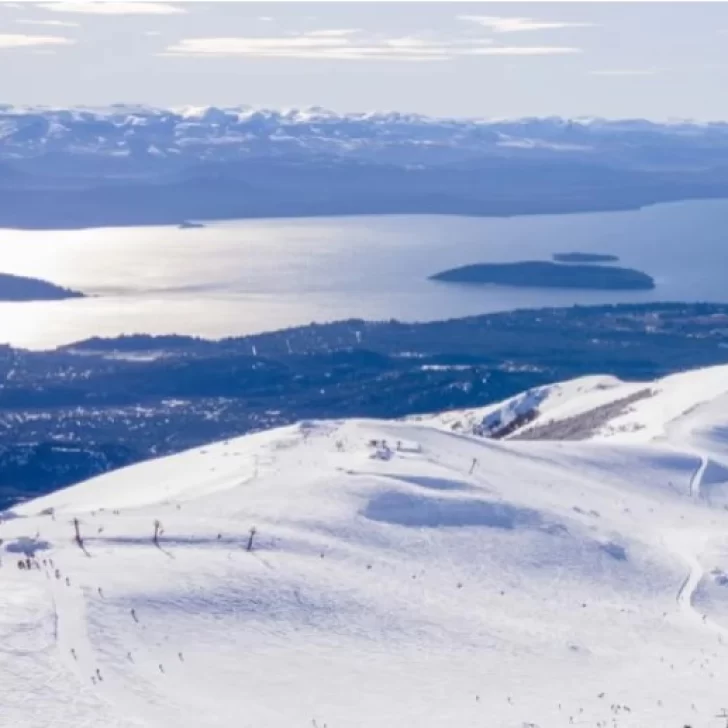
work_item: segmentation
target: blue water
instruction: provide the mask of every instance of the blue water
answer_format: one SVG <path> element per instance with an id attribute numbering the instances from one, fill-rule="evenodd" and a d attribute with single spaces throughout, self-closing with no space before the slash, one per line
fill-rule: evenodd
<path id="1" fill-rule="evenodd" d="M 204 228 L 183 230 L 172 227 L 121 228 L 74 231 L 30 231 L 0 230 L 0 271 L 37 277 L 99 295 L 91 299 L 57 302 L 0 304 L 0 341 L 33 348 L 44 348 L 93 336 L 110 336 L 126 333 L 178 333 L 217 337 L 265 331 L 289 326 L 353 317 L 373 319 L 432 320 L 517 308 L 629 301 L 674 300 L 728 301 L 728 201 L 703 201 L 654 206 L 640 211 L 501 219 L 433 216 L 364 217 L 238 221 L 212 224 Z M 657 279 L 655 292 L 603 292 L 467 287 L 428 281 L 428 275 L 450 267 L 477 262 L 547 259 L 555 252 L 577 251 L 617 254 L 621 264 L 643 270 Z"/>

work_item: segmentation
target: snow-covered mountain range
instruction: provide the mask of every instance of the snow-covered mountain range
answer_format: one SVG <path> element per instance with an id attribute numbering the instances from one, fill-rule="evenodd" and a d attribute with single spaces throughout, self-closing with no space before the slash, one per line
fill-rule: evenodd
<path id="1" fill-rule="evenodd" d="M 638 384 L 596 376 L 539 389 L 485 409 L 409 420 L 309 422 L 216 444 L 120 470 L 18 507 L 0 518 L 0 699 L 3 724 L 19 727 L 189 728 L 327 726 L 334 728 L 586 726 L 717 726 L 728 676 L 728 369 L 725 365 Z"/>
<path id="2" fill-rule="evenodd" d="M 660 123 L 638 120 L 531 118 L 510 120 L 430 118 L 414 114 L 388 113 L 338 114 L 321 109 L 278 111 L 241 107 L 168 109 L 121 105 L 104 109 L 0 108 L 0 227 L 60 229 L 125 225 L 178 224 L 187 220 L 370 214 L 455 214 L 495 216 L 633 209 L 659 202 L 728 197 L 728 123 Z"/>
<path id="3" fill-rule="evenodd" d="M 709 161 L 706 151 L 728 150 L 728 122 L 700 123 L 685 121 L 662 124 L 645 120 L 568 119 L 554 118 L 494 119 L 432 118 L 420 115 L 391 112 L 338 114 L 321 108 L 279 111 L 242 106 L 229 108 L 199 107 L 168 109 L 122 104 L 106 108 L 57 108 L 0 106 L 0 160 L 17 161 L 45 158 L 48 171 L 55 155 L 73 155 L 88 164 L 88 158 L 102 157 L 117 161 L 120 170 L 125 159 L 130 173 L 141 171 L 131 160 L 145 160 L 149 171 L 174 168 L 179 160 L 228 161 L 261 156 L 304 157 L 321 155 L 388 164 L 421 164 L 461 162 L 485 156 L 601 160 L 605 154 L 618 155 L 612 162 L 637 166 L 686 165 L 680 150 L 691 149 L 691 164 L 698 167 Z"/>

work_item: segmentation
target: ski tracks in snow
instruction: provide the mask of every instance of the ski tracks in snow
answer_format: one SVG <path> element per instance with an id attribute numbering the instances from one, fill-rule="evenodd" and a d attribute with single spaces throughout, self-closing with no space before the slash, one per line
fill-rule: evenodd
<path id="1" fill-rule="evenodd" d="M 56 643 L 61 661 L 71 674 L 75 674 L 84 692 L 93 691 L 101 703 L 105 705 L 109 716 L 119 715 L 119 706 L 129 702 L 122 694 L 117 694 L 111 683 L 107 682 L 88 633 L 86 599 L 83 585 L 75 584 L 72 577 L 69 585 L 66 581 L 66 574 L 62 572 L 60 578 L 55 578 L 54 569 L 47 568 L 49 587 L 55 614 L 55 629 Z M 123 717 L 117 725 L 127 728 L 149 728 L 149 724 L 130 717 L 128 711 L 123 711 Z"/>
<path id="2" fill-rule="evenodd" d="M 694 596 L 701 582 L 705 575 L 705 571 L 700 561 L 700 555 L 704 552 L 710 537 L 709 533 L 685 530 L 673 530 L 663 533 L 663 540 L 668 550 L 682 561 L 688 568 L 688 572 L 677 591 L 676 600 L 679 610 L 690 620 L 707 628 L 724 638 L 728 638 L 728 629 L 716 623 L 697 610 L 694 605 Z M 703 497 L 701 490 L 703 478 L 711 460 L 705 455 L 696 451 L 699 460 L 699 464 L 692 476 L 689 483 L 689 495 L 697 501 Z"/>
<path id="3" fill-rule="evenodd" d="M 681 613 L 692 622 L 705 628 L 728 640 L 728 629 L 711 620 L 694 606 L 694 596 L 705 574 L 705 570 L 700 562 L 699 556 L 704 551 L 710 535 L 692 531 L 679 531 L 675 530 L 664 533 L 664 541 L 668 550 L 682 561 L 688 568 L 688 572 L 681 584 L 676 595 L 676 603 Z"/>
<path id="4" fill-rule="evenodd" d="M 81 587 L 73 584 L 67 584 L 63 575 L 57 579 L 51 571 L 49 575 L 50 587 L 55 613 L 57 645 L 62 659 L 77 676 L 82 683 L 103 686 L 103 676 L 99 681 L 97 671 L 99 667 L 87 632 L 85 598 Z"/>
<path id="5" fill-rule="evenodd" d="M 701 487 L 705 472 L 709 464 L 709 459 L 703 453 L 695 453 L 700 459 L 700 463 L 698 467 L 691 477 L 689 485 L 689 493 L 692 498 L 697 499 L 702 496 Z"/>

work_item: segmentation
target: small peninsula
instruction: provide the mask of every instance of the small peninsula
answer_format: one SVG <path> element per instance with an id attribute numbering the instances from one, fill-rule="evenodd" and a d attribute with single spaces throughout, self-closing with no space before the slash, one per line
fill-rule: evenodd
<path id="1" fill-rule="evenodd" d="M 0 273 L 0 301 L 4 302 L 61 300 L 73 298 L 81 298 L 86 297 L 83 293 L 58 286 L 49 282 L 33 278 Z"/>
<path id="2" fill-rule="evenodd" d="M 569 252 L 567 253 L 557 253 L 552 256 L 552 259 L 557 262 L 564 263 L 610 263 L 619 261 L 618 255 L 577 252 Z"/>
<path id="3" fill-rule="evenodd" d="M 471 284 L 492 284 L 516 287 L 606 290 L 652 290 L 655 286 L 654 280 L 648 275 L 640 271 L 618 267 L 580 264 L 574 265 L 563 265 L 546 261 L 525 261 L 521 262 L 493 264 L 473 264 L 444 271 L 429 277 L 432 280 Z"/>

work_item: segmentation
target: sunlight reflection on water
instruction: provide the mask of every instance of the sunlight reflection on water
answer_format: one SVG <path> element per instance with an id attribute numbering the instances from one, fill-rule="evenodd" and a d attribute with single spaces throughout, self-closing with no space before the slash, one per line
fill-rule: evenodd
<path id="1" fill-rule="evenodd" d="M 721 231 L 728 229 L 728 201 L 708 201 L 663 205 L 631 212 L 501 219 L 434 216 L 404 216 L 232 221 L 184 231 L 174 227 L 91 229 L 75 231 L 32 231 L 0 230 L 0 272 L 39 277 L 98 297 L 57 302 L 0 304 L 0 341 L 33 348 L 44 348 L 89 337 L 141 332 L 193 334 L 216 338 L 344 318 L 431 320 L 516 308 L 626 301 L 728 299 L 728 250 Z M 576 250 L 619 254 L 622 264 L 643 270 L 656 278 L 659 287 L 653 292 L 605 292 L 509 289 L 497 287 L 470 288 L 427 281 L 427 276 L 449 267 L 478 262 L 549 258 L 554 252 Z"/>

